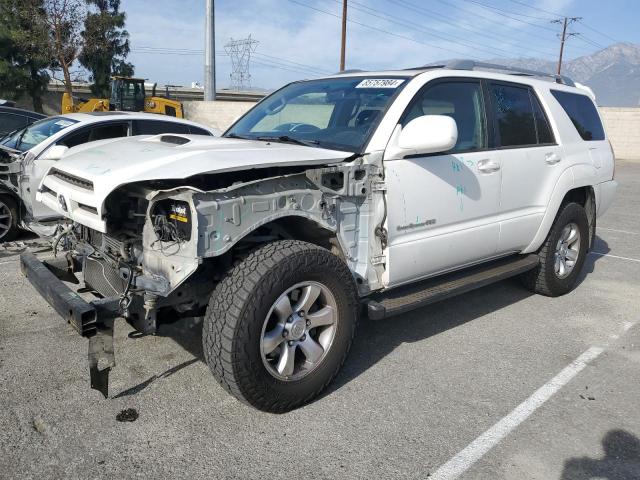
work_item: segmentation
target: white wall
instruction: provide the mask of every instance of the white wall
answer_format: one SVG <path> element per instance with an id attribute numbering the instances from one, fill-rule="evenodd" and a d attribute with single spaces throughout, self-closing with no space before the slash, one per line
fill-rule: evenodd
<path id="1" fill-rule="evenodd" d="M 640 160 L 640 107 L 600 107 L 600 111 L 604 124 L 605 129 L 613 147 L 614 153 L 617 159 L 636 160 Z"/>
<path id="2" fill-rule="evenodd" d="M 223 132 L 238 118 L 250 108 L 255 105 L 255 102 L 235 101 L 217 101 L 213 102 L 197 101 L 191 101 L 187 102 L 183 102 L 183 109 L 185 118 L 219 130 Z"/>

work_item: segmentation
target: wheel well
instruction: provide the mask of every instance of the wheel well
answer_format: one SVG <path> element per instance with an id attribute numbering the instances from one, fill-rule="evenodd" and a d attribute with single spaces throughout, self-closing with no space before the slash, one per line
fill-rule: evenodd
<path id="1" fill-rule="evenodd" d="M 589 224 L 589 249 L 591 249 L 595 240 L 596 218 L 596 206 L 595 193 L 592 186 L 585 186 L 577 188 L 568 191 L 563 200 L 560 208 L 569 203 L 576 203 L 582 206 L 586 212 Z"/>
<path id="2" fill-rule="evenodd" d="M 245 257 L 258 246 L 264 243 L 276 240 L 299 240 L 319 246 L 330 251 L 346 262 L 346 259 L 338 241 L 336 234 L 330 230 L 307 218 L 298 216 L 290 216 L 274 220 L 259 227 L 241 240 L 228 251 L 222 255 L 208 259 L 207 263 L 220 273 L 226 271 L 234 264 Z"/>

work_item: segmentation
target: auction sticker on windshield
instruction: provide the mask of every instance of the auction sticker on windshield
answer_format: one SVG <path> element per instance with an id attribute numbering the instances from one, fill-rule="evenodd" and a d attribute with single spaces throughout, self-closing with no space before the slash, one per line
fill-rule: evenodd
<path id="1" fill-rule="evenodd" d="M 354 88 L 396 88 L 401 85 L 405 81 L 402 79 L 364 79 Z"/>

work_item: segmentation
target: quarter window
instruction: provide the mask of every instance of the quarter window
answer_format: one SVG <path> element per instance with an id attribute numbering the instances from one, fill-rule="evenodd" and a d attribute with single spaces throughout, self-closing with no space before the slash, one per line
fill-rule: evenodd
<path id="1" fill-rule="evenodd" d="M 458 140 L 451 152 L 464 152 L 487 148 L 486 125 L 483 104 L 482 90 L 479 82 L 443 82 L 429 87 L 422 93 L 418 94 L 402 122 L 403 126 L 418 117 L 425 115 L 447 115 L 456 121 L 458 132 Z"/>
<path id="2" fill-rule="evenodd" d="M 490 89 L 494 107 L 494 112 L 499 140 L 499 144 L 504 147 L 524 146 L 537 144 L 537 140 L 534 114 L 528 88 L 499 84 L 491 84 Z"/>
<path id="3" fill-rule="evenodd" d="M 604 130 L 593 101 L 585 95 L 555 90 L 551 90 L 552 94 L 560 104 L 571 120 L 583 140 L 592 141 L 605 140 Z"/>

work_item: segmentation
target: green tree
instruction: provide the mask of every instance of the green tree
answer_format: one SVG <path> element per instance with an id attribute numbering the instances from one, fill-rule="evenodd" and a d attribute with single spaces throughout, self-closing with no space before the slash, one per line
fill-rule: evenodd
<path id="1" fill-rule="evenodd" d="M 73 94 L 72 90 L 71 69 L 83 46 L 83 39 L 81 33 L 81 28 L 87 13 L 82 0 L 43 0 L 44 20 L 49 35 L 49 50 L 53 68 L 62 70 L 65 91 L 71 98 Z"/>
<path id="2" fill-rule="evenodd" d="M 26 94 L 31 97 L 34 110 L 42 112 L 42 97 L 46 90 L 49 79 L 47 68 L 51 66 L 51 61 L 43 0 L 22 0 L 18 3 L 13 0 L 0 0 L 0 96 L 16 100 Z"/>
<path id="3" fill-rule="evenodd" d="M 125 60 L 130 51 L 129 38 L 128 32 L 124 29 L 126 17 L 125 13 L 120 11 L 120 0 L 86 0 L 87 4 L 93 8 L 87 16 L 85 22 L 85 28 L 82 34 L 84 41 L 84 47 L 79 57 L 81 65 L 89 70 L 93 84 L 91 89 L 95 96 L 108 99 L 110 79 L 112 75 L 132 76 L 134 72 L 134 66 Z"/>

